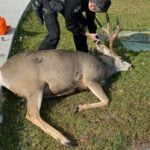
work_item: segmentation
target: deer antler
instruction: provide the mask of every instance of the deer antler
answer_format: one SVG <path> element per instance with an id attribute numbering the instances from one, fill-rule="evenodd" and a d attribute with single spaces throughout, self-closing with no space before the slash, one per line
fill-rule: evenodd
<path id="1" fill-rule="evenodd" d="M 119 32 L 121 31 L 119 23 L 119 19 L 117 17 L 117 25 L 116 29 L 114 33 L 112 33 L 110 25 L 110 21 L 108 13 L 104 13 L 106 14 L 107 26 L 106 27 L 102 27 L 102 29 L 107 35 L 109 39 L 109 47 L 112 52 L 113 50 L 113 44 Z"/>
<path id="2" fill-rule="evenodd" d="M 106 17 L 107 23 L 106 27 L 102 27 L 101 23 L 99 22 L 97 18 L 96 19 L 97 22 L 102 29 L 107 35 L 109 39 L 109 50 L 107 47 L 106 51 L 110 51 L 105 53 L 109 54 L 108 53 L 115 55 L 116 55 L 114 51 L 113 50 L 113 44 L 119 32 L 121 31 L 119 23 L 119 19 L 117 17 L 117 26 L 115 32 L 114 30 L 114 34 L 111 30 L 110 21 L 108 13 L 107 12 L 105 13 Z"/>

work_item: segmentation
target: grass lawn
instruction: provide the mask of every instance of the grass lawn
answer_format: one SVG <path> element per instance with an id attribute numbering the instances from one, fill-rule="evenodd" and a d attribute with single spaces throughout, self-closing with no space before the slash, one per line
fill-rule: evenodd
<path id="1" fill-rule="evenodd" d="M 56 98 L 45 100 L 42 105 L 41 112 L 42 117 L 50 124 L 60 131 L 76 144 L 79 146 L 72 148 L 65 148 L 61 146 L 52 138 L 44 133 L 37 127 L 25 119 L 26 109 L 26 101 L 14 95 L 5 89 L 5 94 L 6 100 L 4 106 L 4 115 L 5 119 L 3 124 L 1 126 L 2 132 L 0 135 L 0 150 L 58 150 L 65 149 L 72 150 L 70 149 L 81 150 L 119 150 L 138 149 L 142 150 L 150 148 L 150 52 L 145 52 L 143 51 L 139 52 L 127 51 L 118 45 L 114 49 L 119 49 L 119 53 L 121 53 L 125 59 L 129 60 L 135 67 L 132 71 L 125 72 L 120 74 L 116 74 L 109 79 L 104 88 L 111 101 L 108 107 L 86 111 L 79 113 L 74 113 L 75 106 L 82 103 L 96 102 L 99 100 L 89 91 L 62 98 Z M 150 0 L 128 0 L 124 1 L 120 0 L 113 0 L 112 5 L 109 11 L 111 18 L 112 24 L 115 24 L 115 19 L 117 15 L 120 19 L 121 26 L 124 30 L 137 31 L 150 31 Z M 11 55 L 24 51 L 32 51 L 37 49 L 40 43 L 46 34 L 45 26 L 39 25 L 35 15 L 31 9 L 22 20 L 20 24 L 15 38 L 13 44 Z M 61 39 L 58 48 L 68 49 L 74 49 L 72 35 L 65 28 L 63 17 L 59 16 L 61 24 Z M 104 23 L 104 16 L 100 14 L 101 22 Z M 93 44 L 89 40 L 89 44 Z"/>

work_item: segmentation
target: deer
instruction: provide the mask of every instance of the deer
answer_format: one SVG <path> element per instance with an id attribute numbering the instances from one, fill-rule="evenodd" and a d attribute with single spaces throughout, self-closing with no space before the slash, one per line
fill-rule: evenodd
<path id="1" fill-rule="evenodd" d="M 133 66 L 131 64 L 125 61 L 113 51 L 112 47 L 115 39 L 120 30 L 119 25 L 115 33 L 110 34 L 110 29 L 109 20 L 107 19 L 108 23 L 106 28 L 103 27 L 103 31 L 105 31 L 108 36 L 110 40 L 110 47 L 108 48 L 100 42 L 96 42 L 97 52 L 99 52 L 95 55 L 88 53 L 77 51 L 70 51 L 72 52 L 57 50 L 29 52 L 23 52 L 10 57 L 4 64 L 0 69 L 0 87 L 4 87 L 8 89 L 14 93 L 22 97 L 26 98 L 27 102 L 27 106 L 26 119 L 34 124 L 40 128 L 46 133 L 52 137 L 60 143 L 65 146 L 71 146 L 72 142 L 66 137 L 61 133 L 53 127 L 44 121 L 40 115 L 40 111 L 42 100 L 46 86 L 49 90 L 50 95 L 61 96 L 75 93 L 76 90 L 90 90 L 100 101 L 95 103 L 87 104 L 79 104 L 76 109 L 76 112 L 80 112 L 91 109 L 95 108 L 99 108 L 103 106 L 107 106 L 109 102 L 109 98 L 105 93 L 102 86 L 103 86 L 109 77 L 118 72 L 130 70 Z M 0 95 L 1 99 L 1 103 L 4 101 Z M 2 114 L 1 112 L 1 124 L 2 122 Z"/>

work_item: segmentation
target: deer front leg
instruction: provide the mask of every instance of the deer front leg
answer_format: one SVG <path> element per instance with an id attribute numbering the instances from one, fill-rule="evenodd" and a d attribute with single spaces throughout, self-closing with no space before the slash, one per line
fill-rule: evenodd
<path id="1" fill-rule="evenodd" d="M 64 136 L 58 131 L 54 128 L 45 122 L 40 116 L 40 109 L 42 100 L 42 96 L 43 92 L 39 91 L 40 92 L 34 92 L 34 95 L 28 97 L 27 102 L 27 110 L 26 119 L 30 121 L 34 124 L 40 128 L 46 133 L 48 134 L 56 140 L 62 144 L 66 146 L 71 146 L 71 142 Z"/>
<path id="2" fill-rule="evenodd" d="M 76 112 L 81 111 L 87 110 L 90 109 L 104 106 L 108 105 L 109 100 L 105 93 L 104 92 L 100 84 L 96 82 L 88 82 L 87 85 L 88 87 L 91 91 L 100 101 L 100 102 L 88 104 L 79 105 L 76 109 Z"/>
<path id="3" fill-rule="evenodd" d="M 3 111 L 3 107 L 2 109 L 5 99 L 3 95 L 2 88 L 2 87 L 0 87 L 0 124 L 2 124 L 3 120 L 3 113 L 2 115 Z"/>

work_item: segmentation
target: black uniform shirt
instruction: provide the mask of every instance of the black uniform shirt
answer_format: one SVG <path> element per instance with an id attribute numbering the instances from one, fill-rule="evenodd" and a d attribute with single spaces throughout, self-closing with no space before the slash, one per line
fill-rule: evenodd
<path id="1" fill-rule="evenodd" d="M 86 28 L 87 26 L 90 33 L 95 33 L 96 31 L 96 25 L 94 21 L 95 17 L 95 13 L 91 12 L 88 8 L 88 4 L 89 0 L 65 0 L 63 14 L 65 19 L 66 27 L 66 28 L 74 34 L 84 34 L 86 30 Z M 85 12 L 85 15 L 83 15 L 83 12 Z"/>

